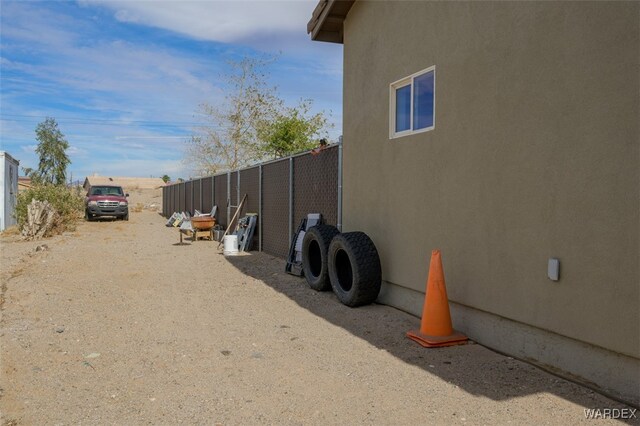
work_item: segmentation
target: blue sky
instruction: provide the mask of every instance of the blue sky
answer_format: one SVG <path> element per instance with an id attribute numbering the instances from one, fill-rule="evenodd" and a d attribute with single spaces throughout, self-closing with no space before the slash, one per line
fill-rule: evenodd
<path id="1" fill-rule="evenodd" d="M 23 167 L 37 167 L 35 126 L 49 116 L 55 118 L 70 145 L 68 152 L 72 163 L 69 169 L 75 180 L 94 173 L 106 176 L 154 176 L 189 177 L 195 175 L 183 161 L 185 140 L 204 119 L 197 114 L 197 106 L 204 102 L 220 106 L 225 92 L 223 75 L 228 69 L 228 61 L 268 54 L 279 54 L 279 58 L 270 68 L 271 84 L 277 86 L 280 96 L 291 106 L 301 98 L 312 98 L 315 110 L 331 111 L 330 120 L 335 126 L 330 133 L 332 140 L 341 134 L 342 96 L 342 45 L 312 42 L 306 32 L 306 26 L 317 1 L 153 1 L 149 0 L 129 1 L 96 0 L 68 1 L 1 1 L 0 5 L 0 126 L 1 149 L 18 159 Z"/>

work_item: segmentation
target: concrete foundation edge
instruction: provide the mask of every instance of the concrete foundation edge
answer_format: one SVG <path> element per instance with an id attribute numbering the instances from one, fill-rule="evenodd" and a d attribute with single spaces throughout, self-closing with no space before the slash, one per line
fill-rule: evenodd
<path id="1" fill-rule="evenodd" d="M 451 316 L 454 328 L 465 334 L 471 339 L 489 348 L 535 364 L 556 374 L 578 382 L 637 407 L 640 403 L 640 360 L 531 326 L 450 301 Z M 377 302 L 394 307 L 421 318 L 425 294 L 384 281 Z"/>

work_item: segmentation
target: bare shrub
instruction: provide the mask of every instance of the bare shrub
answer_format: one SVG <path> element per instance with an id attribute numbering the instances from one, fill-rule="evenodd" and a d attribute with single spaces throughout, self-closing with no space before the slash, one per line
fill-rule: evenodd
<path id="1" fill-rule="evenodd" d="M 55 214 L 55 218 L 51 221 L 50 228 L 43 236 L 49 236 L 58 234 L 67 230 L 71 230 L 75 229 L 75 224 L 82 216 L 84 208 L 84 198 L 81 193 L 81 187 L 69 188 L 65 186 L 46 184 L 36 184 L 24 192 L 19 194 L 17 200 L 15 216 L 22 234 L 28 222 L 28 206 L 35 200 L 44 202 L 48 202 Z"/>

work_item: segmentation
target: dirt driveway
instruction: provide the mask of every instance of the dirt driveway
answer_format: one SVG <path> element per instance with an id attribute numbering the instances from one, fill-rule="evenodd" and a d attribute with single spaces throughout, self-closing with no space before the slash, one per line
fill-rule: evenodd
<path id="1" fill-rule="evenodd" d="M 3 424 L 370 424 L 393 425 L 441 424 L 572 424 L 585 421 L 584 408 L 621 408 L 625 407 L 596 393 L 475 344 L 434 350 L 423 349 L 403 336 L 406 331 L 417 326 L 420 320 L 390 307 L 375 305 L 354 309 L 343 307 L 331 293 L 315 293 L 300 279 L 283 273 L 283 260 L 259 253 L 225 259 L 215 243 L 204 241 L 178 247 L 177 230 L 163 227 L 164 221 L 157 213 L 147 211 L 131 214 L 131 221 L 81 223 L 75 232 L 40 242 L 19 242 L 16 237 L 2 237 L 2 282 L 1 359 L 0 406 Z M 34 251 L 42 243 L 49 247 L 43 251 Z"/>

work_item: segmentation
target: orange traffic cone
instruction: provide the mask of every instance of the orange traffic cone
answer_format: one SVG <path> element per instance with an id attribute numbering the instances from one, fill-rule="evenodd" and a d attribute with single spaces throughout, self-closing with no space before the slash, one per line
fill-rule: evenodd
<path id="1" fill-rule="evenodd" d="M 438 347 L 464 344 L 468 339 L 466 336 L 454 330 L 452 326 L 442 264 L 440 250 L 433 250 L 430 265 L 420 330 L 408 331 L 407 336 L 425 347 Z"/>

